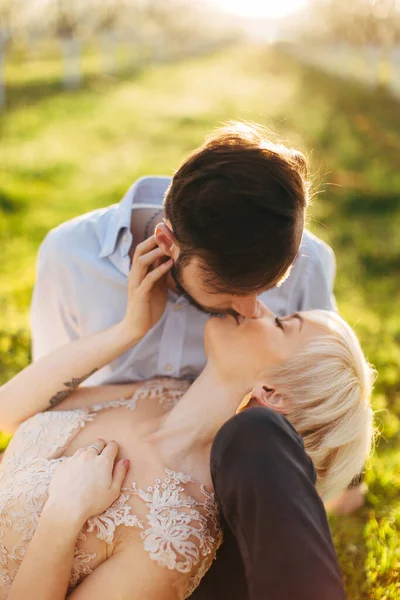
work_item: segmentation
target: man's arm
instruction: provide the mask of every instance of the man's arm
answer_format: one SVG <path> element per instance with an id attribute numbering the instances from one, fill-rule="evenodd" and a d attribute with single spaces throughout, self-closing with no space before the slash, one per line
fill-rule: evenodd
<path id="1" fill-rule="evenodd" d="M 345 600 L 345 594 L 325 511 L 314 484 L 315 474 L 311 460 L 306 454 L 300 437 L 284 417 L 266 408 L 259 407 L 245 410 L 226 423 L 219 432 L 212 447 L 211 460 L 213 482 L 223 518 L 237 542 L 245 568 L 249 600 L 294 600 Z"/>
<path id="2" fill-rule="evenodd" d="M 49 353 L 56 348 L 80 337 L 76 318 L 74 312 L 71 291 L 71 283 L 68 277 L 68 267 L 65 263 L 66 258 L 60 254 L 57 242 L 57 231 L 52 231 L 46 237 L 39 250 L 37 264 L 37 275 L 32 298 L 31 309 L 32 355 L 34 361 Z"/>

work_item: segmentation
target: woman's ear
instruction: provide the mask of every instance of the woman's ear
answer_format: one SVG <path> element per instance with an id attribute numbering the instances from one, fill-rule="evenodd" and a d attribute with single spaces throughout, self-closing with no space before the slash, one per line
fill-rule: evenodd
<path id="1" fill-rule="evenodd" d="M 158 224 L 155 230 L 155 239 L 157 244 L 163 251 L 166 255 L 176 260 L 179 255 L 179 249 L 175 235 L 172 229 L 167 222 L 163 221 L 165 222 Z"/>
<path id="2" fill-rule="evenodd" d="M 264 385 L 265 386 L 258 386 L 253 389 L 251 395 L 253 400 L 255 400 L 259 405 L 265 406 L 283 414 L 287 413 L 286 412 L 286 404 L 283 395 L 275 390 Z"/>

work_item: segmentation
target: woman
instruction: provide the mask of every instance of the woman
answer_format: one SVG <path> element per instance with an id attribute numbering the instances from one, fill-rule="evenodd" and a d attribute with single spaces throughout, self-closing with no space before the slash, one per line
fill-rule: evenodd
<path id="1" fill-rule="evenodd" d="M 173 262 L 162 262 L 162 254 L 152 237 L 138 246 L 131 267 L 127 313 L 122 322 L 90 338 L 71 343 L 24 370 L 0 390 L 0 429 L 15 432 L 2 461 L 0 473 L 0 599 L 62 600 L 68 592 L 70 600 L 155 598 L 162 599 L 188 598 L 208 568 L 221 541 L 209 467 L 210 447 L 219 428 L 246 403 L 263 405 L 285 414 L 301 435 L 318 472 L 318 489 L 324 499 L 341 491 L 360 470 L 370 449 L 372 433 L 372 414 L 369 402 L 372 377 L 353 331 L 338 316 L 318 310 L 278 319 L 262 304 L 256 319 L 210 318 L 204 335 L 208 364 L 196 382 L 166 378 L 123 386 L 106 386 L 79 390 L 66 397 L 85 377 L 137 343 L 159 319 L 165 307 L 165 276 Z M 115 458 L 123 457 L 130 462 L 117 462 L 113 471 Z"/>

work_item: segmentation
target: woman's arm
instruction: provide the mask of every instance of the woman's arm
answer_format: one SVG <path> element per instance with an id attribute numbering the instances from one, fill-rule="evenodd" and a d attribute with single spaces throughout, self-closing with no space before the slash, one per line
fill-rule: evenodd
<path id="1" fill-rule="evenodd" d="M 81 528 L 90 516 L 101 514 L 105 510 L 119 497 L 122 485 L 129 467 L 129 460 L 121 460 L 114 464 L 119 450 L 118 444 L 114 441 L 107 443 L 99 438 L 95 443 L 97 449 L 90 446 L 79 449 L 56 468 L 49 489 L 49 497 L 42 512 L 38 526 L 13 583 L 7 600 L 65 600 L 73 563 L 75 543 Z"/>
<path id="2" fill-rule="evenodd" d="M 137 247 L 132 263 L 132 267 L 128 282 L 128 299 L 126 315 L 121 322 L 101 332 L 84 339 L 78 340 L 59 348 L 26 368 L 9 382 L 0 388 L 0 430 L 12 433 L 22 421 L 39 412 L 57 405 L 74 392 L 81 383 L 97 370 L 109 363 L 136 344 L 162 316 L 167 302 L 167 285 L 165 276 L 173 264 L 171 260 L 159 264 L 160 259 L 164 256 L 153 236 Z M 156 261 L 156 267 L 151 267 Z"/>
<path id="3" fill-rule="evenodd" d="M 81 383 L 97 370 L 104 366 L 134 345 L 137 341 L 121 322 L 104 331 L 84 339 L 72 342 L 56 350 L 49 355 L 30 365 L 10 381 L 0 388 L 0 427 L 2 431 L 13 432 L 22 421 L 37 413 L 57 405 L 74 392 Z"/>
<path id="4" fill-rule="evenodd" d="M 188 577 L 176 571 L 158 565 L 156 561 L 152 560 L 143 548 L 143 541 L 138 534 L 137 540 L 114 554 L 100 565 L 89 575 L 84 579 L 80 585 L 67 596 L 68 600 L 179 600 L 185 597 L 188 586 Z M 51 600 L 60 600 L 56 597 Z"/>
<path id="5" fill-rule="evenodd" d="M 76 540 L 83 523 L 70 519 L 68 514 L 64 515 L 61 521 L 60 513 L 55 506 L 47 509 L 45 506 L 35 533 L 21 566 L 18 571 L 9 595 L 8 600 L 61 600 L 65 599 L 72 568 Z"/>

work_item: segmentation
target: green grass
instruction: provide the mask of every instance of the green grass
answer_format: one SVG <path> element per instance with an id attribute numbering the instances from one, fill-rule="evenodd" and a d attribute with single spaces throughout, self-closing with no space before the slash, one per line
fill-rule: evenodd
<path id="1" fill-rule="evenodd" d="M 332 519 L 332 529 L 350 600 L 379 600 L 400 598 L 400 393 L 399 371 L 400 357 L 400 285 L 400 172 L 398 165 L 400 142 L 399 104 L 392 98 L 302 65 L 274 49 L 239 48 L 208 57 L 152 68 L 119 78 L 98 78 L 90 65 L 86 86 L 77 92 L 63 93 L 59 83 L 59 70 L 51 60 L 25 68 L 12 64 L 7 67 L 10 106 L 0 117 L 0 243 L 2 262 L 0 277 L 0 378 L 3 382 L 29 362 L 28 308 L 35 274 L 35 255 L 40 242 L 48 229 L 73 216 L 118 201 L 132 181 L 144 174 L 171 174 L 185 155 L 219 122 L 233 118 L 254 120 L 266 125 L 290 143 L 309 150 L 315 193 L 309 221 L 310 228 L 335 248 L 338 264 L 336 292 L 341 313 L 356 329 L 369 358 L 379 371 L 374 400 L 381 437 L 366 478 L 369 488 L 366 507 L 354 516 Z"/>

